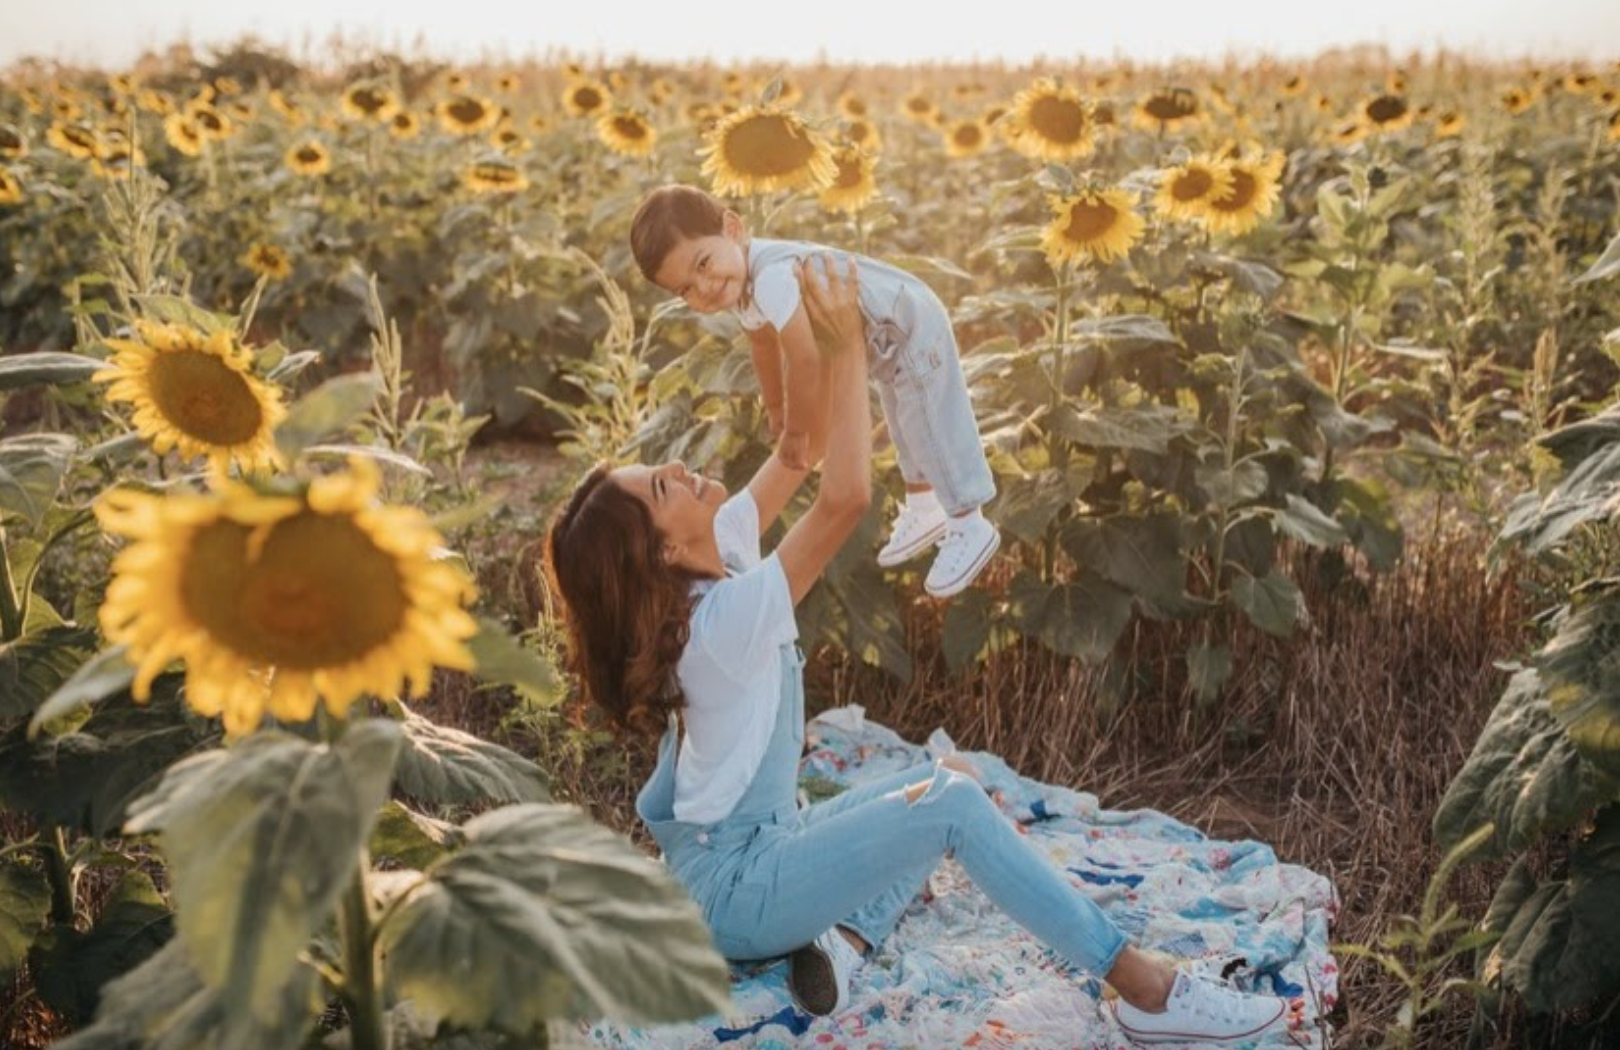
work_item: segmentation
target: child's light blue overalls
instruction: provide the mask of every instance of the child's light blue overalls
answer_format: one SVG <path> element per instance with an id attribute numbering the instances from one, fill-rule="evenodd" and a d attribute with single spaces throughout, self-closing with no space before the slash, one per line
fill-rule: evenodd
<path id="1" fill-rule="evenodd" d="M 782 647 L 780 700 L 772 735 L 756 775 L 729 816 L 709 825 L 681 822 L 673 816 L 675 772 L 680 732 L 675 714 L 660 744 L 656 767 L 637 797 L 637 811 L 662 849 L 666 861 L 700 907 L 721 954 L 732 960 L 765 959 L 789 953 L 838 923 L 853 930 L 874 948 L 885 939 L 948 850 L 992 901 L 1071 963 L 1104 976 L 1127 941 L 1101 910 L 1031 846 L 971 777 L 926 764 L 897 772 L 801 810 L 797 806 L 797 777 L 804 732 L 803 655 L 792 642 Z M 905 787 L 933 778 L 931 786 L 914 805 L 905 801 Z"/>

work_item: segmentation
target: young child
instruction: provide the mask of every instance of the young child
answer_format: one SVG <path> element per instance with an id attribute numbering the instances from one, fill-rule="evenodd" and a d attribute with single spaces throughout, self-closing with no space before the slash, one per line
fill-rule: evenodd
<path id="1" fill-rule="evenodd" d="M 996 494 L 960 366 L 958 350 L 946 309 L 925 282 L 904 270 L 858 255 L 860 305 L 866 324 L 868 371 L 878 385 L 883 412 L 908 492 L 877 562 L 886 567 L 899 565 L 937 543 L 939 550 L 924 582 L 928 594 L 943 599 L 964 590 L 988 563 L 1000 544 L 999 534 L 980 509 Z M 795 266 L 800 260 L 830 251 L 842 264 L 846 254 L 814 243 L 749 237 L 740 217 L 704 190 L 672 184 L 653 191 L 640 204 L 631 222 L 631 248 L 642 274 L 701 314 L 733 310 L 748 334 L 778 455 L 790 466 L 805 470 L 821 456 L 827 412 L 821 384 L 820 358 L 800 295 Z"/>

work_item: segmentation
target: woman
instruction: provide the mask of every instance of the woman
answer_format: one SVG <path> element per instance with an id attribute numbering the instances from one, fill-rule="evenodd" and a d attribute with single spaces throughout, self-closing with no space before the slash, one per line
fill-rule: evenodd
<path id="1" fill-rule="evenodd" d="M 795 787 L 804 727 L 802 666 L 793 611 L 859 523 L 870 503 L 871 428 L 864 339 L 853 259 L 843 276 L 824 258 L 824 280 L 813 265 L 798 270 L 802 294 L 824 352 L 830 410 L 820 487 L 812 504 L 769 557 L 760 557 L 760 538 L 807 476 L 771 457 L 737 496 L 680 464 L 595 469 L 585 478 L 551 529 L 548 560 L 568 611 L 571 658 L 589 696 L 624 730 L 663 734 L 655 770 L 638 795 L 637 808 L 675 873 L 699 904 L 722 954 L 736 961 L 790 955 L 789 988 L 800 1007 L 816 1015 L 837 1012 L 847 1003 L 849 977 L 866 953 L 890 934 L 904 909 L 948 850 L 989 898 L 1073 965 L 1103 976 L 1118 991 L 1117 1018 L 1132 1040 L 1220 1043 L 1251 1039 L 1286 1023 L 1281 999 L 1242 995 L 1205 975 L 1166 967 L 1130 946 L 1107 916 L 1025 841 L 981 789 L 970 766 L 955 759 L 911 769 L 799 811 Z"/>

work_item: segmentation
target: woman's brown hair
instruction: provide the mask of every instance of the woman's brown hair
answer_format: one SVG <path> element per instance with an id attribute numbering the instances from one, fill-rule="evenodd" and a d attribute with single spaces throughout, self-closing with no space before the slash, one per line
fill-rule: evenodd
<path id="1" fill-rule="evenodd" d="M 689 636 L 693 574 L 668 564 L 663 557 L 663 541 L 645 504 L 610 478 L 608 465 L 598 465 L 584 478 L 550 529 L 547 546 L 548 569 L 564 601 L 570 669 L 581 679 L 587 698 L 601 706 L 615 725 L 638 734 L 656 735 L 664 730 L 669 714 L 685 704 L 674 671 Z"/>

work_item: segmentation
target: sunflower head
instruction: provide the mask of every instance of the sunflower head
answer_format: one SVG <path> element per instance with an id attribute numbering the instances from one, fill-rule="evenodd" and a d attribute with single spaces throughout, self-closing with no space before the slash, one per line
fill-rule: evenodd
<path id="1" fill-rule="evenodd" d="M 882 141 L 875 127 L 870 121 L 862 119 L 849 120 L 844 129 L 844 137 L 850 143 L 869 153 L 878 153 L 882 148 Z"/>
<path id="2" fill-rule="evenodd" d="M 530 184 L 524 172 L 516 165 L 504 160 L 485 160 L 470 165 L 463 171 L 463 182 L 470 189 L 478 193 L 500 195 L 516 194 L 528 188 Z"/>
<path id="3" fill-rule="evenodd" d="M 1211 200 L 1225 196 L 1231 189 L 1232 177 L 1228 168 L 1216 158 L 1205 156 L 1193 158 L 1164 172 L 1154 199 L 1155 210 L 1166 218 L 1184 220 L 1198 218 L 1207 208 Z"/>
<path id="4" fill-rule="evenodd" d="M 981 121 L 974 119 L 965 119 L 949 123 L 942 132 L 948 156 L 956 158 L 967 158 L 981 153 L 989 143 L 989 133 L 987 128 Z"/>
<path id="5" fill-rule="evenodd" d="M 1406 99 L 1400 95 L 1388 93 L 1372 97 L 1364 101 L 1359 111 L 1358 117 L 1371 131 L 1396 131 L 1409 126 L 1416 118 Z"/>
<path id="6" fill-rule="evenodd" d="M 207 148 L 209 141 L 184 113 L 176 112 L 165 118 L 164 129 L 166 140 L 173 149 L 185 156 L 194 157 L 200 156 Z"/>
<path id="7" fill-rule="evenodd" d="M 19 179 L 10 171 L 4 167 L 0 167 L 0 207 L 5 207 L 19 205 L 26 199 L 23 187 Z"/>
<path id="8" fill-rule="evenodd" d="M 1085 189 L 1073 195 L 1052 197 L 1050 202 L 1055 216 L 1043 232 L 1042 245 L 1052 266 L 1056 268 L 1069 261 L 1087 259 L 1105 263 L 1124 256 L 1140 237 L 1145 224 L 1134 211 L 1128 193 L 1119 189 Z"/>
<path id="9" fill-rule="evenodd" d="M 173 100 L 169 95 L 162 92 L 150 89 L 142 89 L 137 96 L 137 107 L 144 112 L 166 117 L 177 110 Z"/>
<path id="10" fill-rule="evenodd" d="M 844 116 L 852 120 L 864 119 L 869 116 L 869 108 L 866 101 L 852 91 L 847 91 L 840 95 L 837 104 L 838 111 Z"/>
<path id="11" fill-rule="evenodd" d="M 1225 161 L 1223 165 L 1230 178 L 1230 185 L 1225 194 L 1209 200 L 1196 218 L 1213 231 L 1236 235 L 1248 232 L 1273 211 L 1280 195 L 1280 179 L 1285 160 L 1281 152 Z"/>
<path id="12" fill-rule="evenodd" d="M 101 497 L 94 510 L 105 531 L 130 541 L 115 559 L 100 622 L 108 637 L 126 646 L 135 666 L 134 697 L 144 703 L 154 677 L 176 658 L 186 661 L 186 702 L 204 716 L 221 717 L 232 736 L 253 731 L 267 713 L 284 722 L 306 722 L 321 704 L 340 719 L 367 695 L 391 700 L 403 692 L 426 693 L 435 665 L 463 670 L 475 667 L 466 644 L 478 627 L 462 606 L 476 593 L 464 574 L 434 554 L 444 543 L 420 509 L 377 504 L 378 474 L 369 460 L 353 459 L 348 472 L 319 478 L 298 495 L 268 495 L 242 483 L 222 481 L 209 494 L 154 494 L 114 488 Z"/>
<path id="13" fill-rule="evenodd" d="M 440 102 L 435 110 L 442 128 L 453 135 L 470 136 L 483 133 L 495 127 L 501 116 L 500 110 L 487 100 L 467 93 L 462 93 Z"/>
<path id="14" fill-rule="evenodd" d="M 1010 143 L 1024 155 L 1043 160 L 1061 162 L 1088 155 L 1093 151 L 1095 128 L 1090 107 L 1074 89 L 1044 78 L 1016 96 L 1006 125 Z"/>
<path id="15" fill-rule="evenodd" d="M 251 371 L 253 354 L 224 330 L 208 333 L 186 325 L 136 321 L 133 338 L 106 340 L 115 353 L 106 367 L 94 374 L 93 379 L 110 384 L 107 400 L 133 403 L 135 428 L 161 456 L 176 448 L 187 461 L 205 456 L 221 475 L 233 462 L 246 471 L 268 470 L 280 462 L 274 441 L 274 428 L 285 415 L 280 389 L 257 378 Z"/>
<path id="16" fill-rule="evenodd" d="M 627 156 L 647 156 L 652 152 L 657 140 L 657 131 L 643 114 L 627 109 L 615 109 L 597 119 L 597 137 L 610 149 L 616 153 Z"/>
<path id="17" fill-rule="evenodd" d="M 331 167 L 331 157 L 325 147 L 319 140 L 310 139 L 288 150 L 284 161 L 294 172 L 307 177 L 315 177 L 327 173 Z"/>
<path id="18" fill-rule="evenodd" d="M 25 157 L 28 152 L 27 142 L 23 135 L 15 126 L 0 123 L 0 158 L 19 159 Z"/>
<path id="19" fill-rule="evenodd" d="M 1459 136 L 1466 126 L 1466 117 L 1457 110 L 1448 110 L 1439 114 L 1435 122 L 1435 129 L 1437 137 L 1445 138 Z"/>
<path id="20" fill-rule="evenodd" d="M 421 121 L 415 114 L 407 110 L 401 109 L 393 114 L 388 121 L 389 132 L 392 137 L 401 140 L 408 140 L 416 138 L 421 130 Z"/>
<path id="21" fill-rule="evenodd" d="M 1280 91 L 1285 97 L 1294 98 L 1302 96 L 1308 89 L 1309 83 L 1303 75 L 1295 74 L 1287 78 L 1280 87 Z"/>
<path id="22" fill-rule="evenodd" d="M 97 157 L 100 147 L 100 142 L 94 130 L 85 124 L 59 121 L 52 122 L 47 132 L 47 141 L 54 148 L 75 158 L 87 160 Z"/>
<path id="23" fill-rule="evenodd" d="M 1609 114 L 1607 121 L 1607 139 L 1611 142 L 1620 142 L 1620 108 Z"/>
<path id="24" fill-rule="evenodd" d="M 242 93 L 243 87 L 239 80 L 229 75 L 221 75 L 213 80 L 213 85 L 221 96 L 235 96 Z"/>
<path id="25" fill-rule="evenodd" d="M 831 183 L 819 193 L 818 200 L 822 208 L 831 212 L 857 213 L 870 202 L 877 192 L 875 176 L 875 160 L 871 155 L 853 145 L 846 145 L 834 150 L 833 158 L 837 171 Z"/>
<path id="26" fill-rule="evenodd" d="M 399 108 L 399 100 L 393 91 L 375 82 L 363 81 L 349 86 L 343 93 L 341 107 L 344 114 L 353 120 L 386 122 Z"/>
<path id="27" fill-rule="evenodd" d="M 577 78 L 570 83 L 563 96 L 564 107 L 571 116 L 583 118 L 595 116 L 604 112 L 611 106 L 612 94 L 608 87 L 598 80 L 587 78 Z"/>
<path id="28" fill-rule="evenodd" d="M 269 278 L 273 281 L 283 280 L 292 273 L 291 259 L 285 251 L 275 244 L 264 242 L 257 242 L 250 247 L 240 260 L 244 266 L 254 273 Z"/>
<path id="29" fill-rule="evenodd" d="M 522 77 L 515 73 L 506 73 L 497 79 L 497 89 L 504 93 L 512 93 L 521 89 L 522 83 Z"/>
<path id="30" fill-rule="evenodd" d="M 928 123 L 933 122 L 938 113 L 937 105 L 930 97 L 921 91 L 916 91 L 903 98 L 899 105 L 899 111 L 901 115 L 913 120 Z"/>
<path id="31" fill-rule="evenodd" d="M 720 120 L 707 136 L 702 173 L 710 177 L 715 193 L 722 196 L 770 193 L 778 190 L 823 188 L 837 174 L 826 139 L 793 111 L 775 108 L 748 106 Z"/>
<path id="32" fill-rule="evenodd" d="M 96 158 L 92 163 L 95 172 L 102 177 L 125 180 L 131 177 L 135 168 L 145 165 L 145 154 L 137 148 L 132 149 L 121 134 L 115 139 L 104 143 L 100 149 Z"/>
<path id="33" fill-rule="evenodd" d="M 1166 88 L 1154 92 L 1143 98 L 1137 105 L 1134 112 L 1136 125 L 1147 130 L 1158 132 L 1176 131 L 1186 124 L 1199 120 L 1202 114 L 1198 96 L 1188 88 Z"/>
<path id="34" fill-rule="evenodd" d="M 1520 87 L 1513 87 L 1504 92 L 1501 98 L 1501 103 L 1504 109 L 1511 115 L 1519 115 L 1528 110 L 1535 103 L 1535 94 L 1530 90 Z"/>

